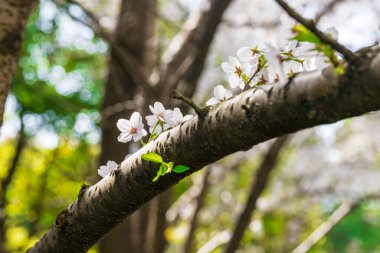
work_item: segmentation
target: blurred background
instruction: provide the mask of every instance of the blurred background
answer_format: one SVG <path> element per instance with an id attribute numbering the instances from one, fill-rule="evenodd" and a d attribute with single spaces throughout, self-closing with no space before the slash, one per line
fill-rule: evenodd
<path id="1" fill-rule="evenodd" d="M 118 118 L 129 118 L 133 110 L 147 114 L 147 105 L 159 100 L 169 107 L 177 105 L 166 93 L 148 97 L 144 85 L 127 72 L 136 67 L 145 66 L 141 69 L 153 84 L 157 79 L 170 81 L 170 75 L 165 73 L 187 33 L 212 27 L 198 22 L 218 1 L 192 0 L 173 0 L 145 1 L 142 8 L 137 1 L 99 0 L 41 0 L 38 8 L 29 20 L 19 64 L 7 102 L 0 138 L 0 177 L 2 184 L 0 192 L 0 243 L 11 252 L 23 252 L 35 243 L 54 222 L 58 212 L 75 200 L 82 183 L 92 184 L 100 180 L 96 169 L 108 160 L 122 161 L 125 156 L 140 147 L 117 143 L 118 131 L 115 124 Z M 231 155 L 187 178 L 133 215 L 100 243 L 93 247 L 89 252 L 227 252 L 227 247 L 232 252 L 291 252 L 304 242 L 310 247 L 296 252 L 380 252 L 380 114 L 376 112 L 361 117 L 302 131 L 288 137 L 287 142 L 281 143 L 270 142 L 261 144 L 249 151 Z M 283 46 L 291 36 L 291 28 L 294 23 L 273 1 L 245 0 L 226 1 L 214 31 L 199 32 L 203 47 L 198 45 L 198 51 L 188 51 L 186 55 L 195 58 L 173 85 L 202 105 L 212 94 L 212 89 L 218 84 L 228 85 L 219 65 L 246 43 L 249 33 L 277 46 Z M 329 0 L 317 1 L 295 0 L 288 2 L 306 17 L 313 18 L 322 30 L 335 26 L 339 33 L 338 41 L 354 51 L 379 42 L 380 0 Z M 323 224 L 328 227 L 327 231 L 317 230 L 317 242 L 304 241 Z M 238 239 L 239 248 L 233 247 L 231 238 Z M 261 170 L 267 170 L 268 175 L 256 174 Z M 135 17 L 143 13 L 144 22 Z M 261 190 L 257 181 L 265 183 Z"/>

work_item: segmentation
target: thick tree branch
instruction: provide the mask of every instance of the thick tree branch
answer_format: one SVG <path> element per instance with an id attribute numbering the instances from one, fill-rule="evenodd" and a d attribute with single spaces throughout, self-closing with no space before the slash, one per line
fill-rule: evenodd
<path id="1" fill-rule="evenodd" d="M 208 115 L 202 119 L 196 117 L 161 135 L 124 161 L 119 168 L 99 182 L 85 190 L 76 201 L 58 215 L 56 222 L 36 245 L 28 251 L 29 253 L 40 252 L 84 252 L 88 249 L 107 232 L 148 201 L 189 175 L 231 153 L 246 150 L 257 144 L 272 138 L 295 132 L 303 129 L 344 119 L 380 109 L 380 47 L 375 46 L 361 51 L 349 66 L 345 76 L 338 78 L 334 73 L 332 68 L 297 75 L 290 83 L 263 86 L 259 89 L 247 91 L 212 108 Z M 141 155 L 149 152 L 157 152 L 167 161 L 189 166 L 192 170 L 179 174 L 173 173 L 163 176 L 157 182 L 151 183 L 159 167 L 155 164 L 142 160 Z"/>
<path id="2" fill-rule="evenodd" d="M 336 40 L 325 34 L 316 27 L 316 25 L 313 20 L 308 20 L 303 17 L 299 14 L 283 0 L 275 0 L 288 14 L 290 16 L 303 25 L 316 35 L 318 36 L 321 41 L 329 45 L 338 52 L 342 54 L 347 61 L 353 61 L 354 57 L 354 54 L 348 49 L 336 41 Z"/>
<path id="3" fill-rule="evenodd" d="M 0 126 L 2 125 L 3 119 L 4 108 L 6 100 L 15 69 L 22 43 L 25 26 L 29 16 L 38 2 L 35 0 L 30 1 L 18 0 L 2 0 L 0 6 L 0 83 Z"/>
<path id="4" fill-rule="evenodd" d="M 280 153 L 288 138 L 288 135 L 278 138 L 270 147 L 259 167 L 256 174 L 255 178 L 251 186 L 251 189 L 245 206 L 237 221 L 231 238 L 224 252 L 227 253 L 234 253 L 238 248 L 241 240 L 246 229 L 249 225 L 251 220 L 252 214 L 256 208 L 256 203 L 258 199 L 264 191 L 269 180 L 269 176 L 277 164 L 277 160 Z"/>

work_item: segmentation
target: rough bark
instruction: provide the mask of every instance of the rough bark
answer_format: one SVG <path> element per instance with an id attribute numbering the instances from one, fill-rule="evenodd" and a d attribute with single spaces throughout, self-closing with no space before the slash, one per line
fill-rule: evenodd
<path id="1" fill-rule="evenodd" d="M 151 199 L 180 181 L 180 180 L 207 165 L 237 151 L 244 151 L 261 142 L 307 128 L 340 120 L 380 109 L 380 47 L 376 46 L 357 53 L 356 58 L 348 67 L 347 73 L 338 79 L 331 68 L 318 71 L 300 74 L 284 85 L 267 85 L 257 89 L 247 91 L 225 102 L 211 108 L 207 115 L 201 118 L 196 117 L 162 134 L 154 141 L 148 144 L 127 159 L 112 173 L 96 184 L 88 188 L 82 188 L 76 201 L 58 215 L 55 223 L 36 244 L 27 252 L 84 252 L 115 226 Z M 172 161 L 176 164 L 184 164 L 192 169 L 182 174 L 172 173 L 161 178 L 157 182 L 151 183 L 158 169 L 157 165 L 141 160 L 141 155 L 150 152 L 156 152 L 162 155 L 165 161 Z"/>
<path id="2" fill-rule="evenodd" d="M 16 66 L 23 39 L 23 36 L 26 23 L 31 12 L 37 1 L 33 0 L 32 1 L 22 0 L 2 0 L 0 6 L 0 126 L 2 125 L 3 119 L 4 108 L 9 89 Z"/>
<path id="3" fill-rule="evenodd" d="M 277 163 L 277 159 L 282 149 L 288 138 L 286 134 L 285 136 L 278 138 L 270 147 L 259 167 L 257 172 L 255 178 L 252 183 L 251 188 L 246 204 L 237 221 L 231 238 L 228 244 L 225 249 L 224 253 L 234 253 L 238 248 L 241 240 L 246 230 L 250 223 L 252 215 L 256 207 L 256 203 L 258 199 L 264 191 L 269 180 L 269 176 L 275 167 Z"/>

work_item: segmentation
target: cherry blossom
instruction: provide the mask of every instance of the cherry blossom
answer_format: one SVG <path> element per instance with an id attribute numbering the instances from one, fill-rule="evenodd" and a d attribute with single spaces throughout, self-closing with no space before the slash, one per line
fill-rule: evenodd
<path id="1" fill-rule="evenodd" d="M 214 88 L 214 97 L 213 97 L 206 102 L 206 105 L 209 106 L 217 104 L 222 101 L 226 100 L 232 97 L 232 92 L 229 90 L 225 89 L 222 85 L 219 85 Z"/>
<path id="2" fill-rule="evenodd" d="M 102 165 L 98 170 L 98 174 L 102 177 L 104 178 L 106 176 L 111 172 L 118 167 L 118 164 L 116 162 L 112 161 L 108 161 L 106 165 Z"/>
<path id="3" fill-rule="evenodd" d="M 168 120 L 168 124 L 170 127 L 174 127 L 192 118 L 193 116 L 194 115 L 189 115 L 183 116 L 183 115 L 179 108 L 174 108 L 172 115 L 172 117 Z"/>
<path id="4" fill-rule="evenodd" d="M 229 62 L 223 62 L 221 66 L 224 72 L 228 74 L 229 74 L 229 76 L 228 80 L 231 87 L 231 88 L 235 88 L 239 86 L 243 90 L 245 86 L 244 77 L 246 77 L 246 73 L 247 67 L 248 65 L 243 66 L 236 57 L 229 56 Z"/>
<path id="5" fill-rule="evenodd" d="M 146 116 L 147 123 L 149 127 L 149 132 L 158 134 L 165 130 L 169 128 L 169 125 L 167 124 L 168 120 L 172 117 L 173 111 L 171 110 L 166 110 L 162 103 L 158 102 L 155 102 L 153 108 L 150 104 L 149 106 L 150 110 L 153 114 L 153 115 Z"/>
<path id="6" fill-rule="evenodd" d="M 147 133 L 144 128 L 144 124 L 142 122 L 142 118 L 139 112 L 134 112 L 131 116 L 130 120 L 123 119 L 119 119 L 117 123 L 117 126 L 121 133 L 118 137 L 118 141 L 121 142 L 125 143 L 130 141 L 133 139 L 135 142 L 141 139 L 142 137 L 147 135 Z"/>

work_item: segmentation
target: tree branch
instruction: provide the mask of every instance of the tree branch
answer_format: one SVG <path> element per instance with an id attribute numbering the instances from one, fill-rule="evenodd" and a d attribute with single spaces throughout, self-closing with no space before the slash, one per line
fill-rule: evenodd
<path id="1" fill-rule="evenodd" d="M 290 253 L 306 253 L 324 236 L 335 226 L 355 208 L 353 207 L 357 207 L 359 205 L 354 205 L 349 202 L 343 202 L 327 219 L 326 221 L 325 221 L 315 230 L 300 244 Z"/>
<path id="2" fill-rule="evenodd" d="M 338 52 L 342 54 L 346 60 L 350 62 L 354 60 L 354 54 L 348 49 L 336 41 L 336 40 L 325 34 L 317 28 L 315 24 L 312 20 L 308 20 L 304 18 L 299 14 L 284 1 L 282 0 L 275 0 L 288 14 L 290 16 L 303 25 L 312 32 L 319 37 L 320 40 L 325 43 L 329 45 Z"/>
<path id="3" fill-rule="evenodd" d="M 269 180 L 269 176 L 277 164 L 277 159 L 283 147 L 286 143 L 288 139 L 288 135 L 278 138 L 270 147 L 259 167 L 256 174 L 255 178 L 252 183 L 251 188 L 245 207 L 239 217 L 237 221 L 231 238 L 224 252 L 227 253 L 234 253 L 238 248 L 241 240 L 246 229 L 249 225 L 251 220 L 252 214 L 256 208 L 256 203 L 258 199 L 262 193 L 264 191 Z"/>
<path id="4" fill-rule="evenodd" d="M 93 186 L 89 187 L 76 201 L 58 215 L 56 222 L 28 253 L 41 252 L 84 252 L 113 227 L 151 199 L 172 186 L 185 177 L 231 153 L 246 150 L 257 144 L 272 138 L 295 132 L 303 129 L 344 119 L 380 109 L 380 47 L 377 46 L 360 51 L 348 68 L 347 73 L 339 78 L 335 75 L 332 67 L 323 70 L 300 74 L 287 84 L 266 85 L 255 91 L 249 90 L 212 108 L 206 117 L 201 119 L 196 116 L 171 130 L 162 134 L 120 164 L 119 168 Z M 157 152 L 167 161 L 172 161 L 176 164 L 184 164 L 192 169 L 180 174 L 174 173 L 163 176 L 157 182 L 151 183 L 158 169 L 158 165 L 141 160 L 141 155 L 150 152 Z"/>

